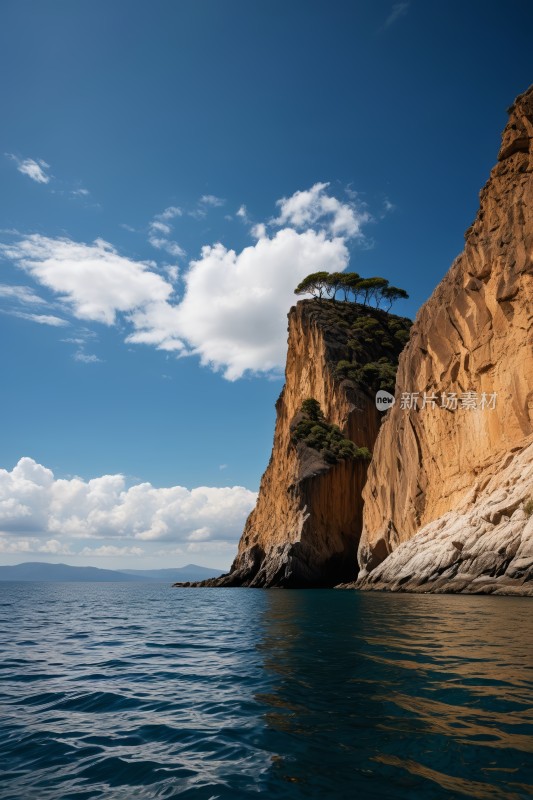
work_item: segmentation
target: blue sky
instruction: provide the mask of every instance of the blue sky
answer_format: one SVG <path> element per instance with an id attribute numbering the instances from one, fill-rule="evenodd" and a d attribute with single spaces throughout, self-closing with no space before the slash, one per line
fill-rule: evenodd
<path id="1" fill-rule="evenodd" d="M 365 275 L 380 274 L 408 290 L 411 298 L 396 310 L 413 317 L 462 248 L 463 234 L 476 213 L 479 192 L 494 164 L 507 105 L 530 83 L 530 39 L 533 10 L 529 2 L 388 2 L 196 0 L 138 2 L 4 0 L 0 10 L 1 99 L 3 112 L 0 160 L 0 324 L 3 342 L 0 459 L 0 559 L 4 564 L 32 559 L 147 567 L 194 562 L 227 568 L 270 454 L 275 402 L 282 385 L 286 314 L 293 300 L 292 287 L 312 268 L 352 268 Z"/>

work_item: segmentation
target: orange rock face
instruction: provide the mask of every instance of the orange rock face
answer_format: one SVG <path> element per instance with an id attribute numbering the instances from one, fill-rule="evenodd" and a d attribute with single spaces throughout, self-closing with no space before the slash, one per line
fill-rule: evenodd
<path id="1" fill-rule="evenodd" d="M 480 208 L 475 221 L 466 233 L 466 247 L 417 316 L 408 344 L 400 358 L 396 388 L 397 403 L 386 416 L 377 439 L 364 493 L 364 527 L 357 555 L 363 578 L 392 553 L 424 528 L 433 522 L 461 507 L 461 513 L 468 515 L 482 494 L 484 507 L 491 502 L 484 489 L 495 486 L 494 477 L 514 459 L 530 458 L 533 435 L 533 147 L 533 86 L 511 106 L 498 161 L 480 195 Z M 495 394 L 495 409 L 461 407 L 461 395 L 474 391 L 478 406 Z M 402 393 L 420 392 L 418 409 L 401 409 L 399 400 Z M 459 400 L 458 408 L 441 408 L 443 392 L 448 399 L 454 393 Z M 420 408 L 423 393 L 438 397 L 437 407 Z M 394 575 L 381 568 L 380 586 L 394 581 Z M 524 503 L 533 488 L 523 485 Z"/>
<path id="2" fill-rule="evenodd" d="M 277 416 L 271 460 L 262 478 L 257 505 L 248 518 L 230 574 L 223 581 L 223 585 L 275 586 L 327 585 L 356 576 L 356 552 L 362 524 L 361 492 L 366 478 L 367 461 L 342 461 L 329 466 L 315 450 L 291 443 L 291 425 L 305 399 L 312 397 L 318 400 L 328 422 L 339 426 L 346 436 L 359 445 L 372 449 L 380 424 L 380 415 L 370 397 L 335 378 L 336 343 L 312 317 L 313 301 L 301 301 L 290 313 L 285 386 L 276 404 Z"/>

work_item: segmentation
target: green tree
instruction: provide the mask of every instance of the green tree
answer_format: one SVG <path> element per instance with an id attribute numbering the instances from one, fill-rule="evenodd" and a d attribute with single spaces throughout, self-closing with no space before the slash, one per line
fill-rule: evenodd
<path id="1" fill-rule="evenodd" d="M 329 273 L 321 271 L 309 275 L 302 280 L 295 290 L 295 294 L 312 294 L 317 299 L 322 299 L 324 292 L 328 287 Z"/>
<path id="2" fill-rule="evenodd" d="M 331 295 L 332 299 L 335 300 L 337 292 L 344 289 L 344 285 L 346 274 L 339 272 L 335 272 L 329 274 L 327 282 L 329 288 L 332 294 Z"/>
<path id="3" fill-rule="evenodd" d="M 359 281 L 357 286 L 358 292 L 362 297 L 362 303 L 365 307 L 368 304 L 372 296 L 375 291 L 375 278 L 366 278 Z"/>
<path id="4" fill-rule="evenodd" d="M 361 282 L 363 280 L 359 274 L 355 272 L 350 273 L 344 273 L 343 289 L 345 293 L 345 301 L 349 298 L 350 294 L 353 294 L 354 300 L 357 303 L 357 299 Z"/>
<path id="5" fill-rule="evenodd" d="M 385 310 L 390 311 L 394 302 L 399 299 L 408 299 L 409 295 L 406 291 L 400 288 L 390 285 L 385 287 L 382 291 L 382 295 L 389 303 L 388 308 Z"/>
<path id="6" fill-rule="evenodd" d="M 383 299 L 389 302 L 387 310 L 388 312 L 396 300 L 405 299 L 409 296 L 405 290 L 390 285 L 387 279 L 377 276 L 362 279 L 355 271 L 346 273 L 319 271 L 306 276 L 298 285 L 295 290 L 296 295 L 310 294 L 316 299 L 322 299 L 325 295 L 335 301 L 338 292 L 342 290 L 346 303 L 352 295 L 355 303 L 362 301 L 362 305 L 367 306 L 373 301 L 378 309 Z"/>

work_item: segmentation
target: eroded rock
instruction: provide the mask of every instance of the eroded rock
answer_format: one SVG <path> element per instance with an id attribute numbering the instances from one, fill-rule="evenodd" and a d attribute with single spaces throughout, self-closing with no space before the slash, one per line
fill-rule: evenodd
<path id="1" fill-rule="evenodd" d="M 364 494 L 364 527 L 358 553 L 362 579 L 359 585 L 369 589 L 376 585 L 415 590 L 418 580 L 424 589 L 470 591 L 476 580 L 476 590 L 486 591 L 496 577 L 502 586 L 520 572 L 520 587 L 532 578 L 515 548 L 527 548 L 532 529 L 519 510 L 525 495 L 533 489 L 516 470 L 517 463 L 529 476 L 530 438 L 533 432 L 533 189 L 532 174 L 533 86 L 512 105 L 498 161 L 480 195 L 480 211 L 467 233 L 465 248 L 417 316 L 408 345 L 400 358 L 395 395 L 415 391 L 438 396 L 475 391 L 478 399 L 496 393 L 496 408 L 483 410 L 434 408 L 402 410 L 398 402 L 386 417 L 377 440 Z M 516 494 L 507 482 L 518 481 L 522 491 Z"/>

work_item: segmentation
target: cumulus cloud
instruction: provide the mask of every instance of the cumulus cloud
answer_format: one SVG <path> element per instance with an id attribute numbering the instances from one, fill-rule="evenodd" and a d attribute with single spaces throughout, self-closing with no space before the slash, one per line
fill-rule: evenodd
<path id="1" fill-rule="evenodd" d="M 57 555 L 73 555 L 72 551 L 68 545 L 63 545 L 58 540 L 53 539 L 43 542 L 35 537 L 23 539 L 19 537 L 13 538 L 4 537 L 0 534 L 0 553 L 6 554 L 43 553 Z"/>
<path id="2" fill-rule="evenodd" d="M 279 200 L 277 204 L 280 208 L 279 217 L 274 221 L 278 225 L 290 225 L 298 229 L 316 226 L 328 231 L 332 236 L 340 236 L 350 238 L 361 238 L 363 234 L 362 229 L 364 225 L 370 221 L 370 216 L 364 207 L 353 199 L 348 202 L 342 202 L 335 197 L 327 194 L 328 183 L 316 183 L 309 190 L 297 191 L 290 197 Z"/>
<path id="3" fill-rule="evenodd" d="M 269 236 L 265 222 L 252 225 L 251 233 L 257 242 L 238 253 L 219 243 L 203 248 L 199 259 L 193 260 L 185 277 L 186 290 L 177 313 L 179 329 L 192 352 L 200 356 L 202 364 L 223 372 L 225 378 L 235 380 L 247 372 L 277 373 L 283 368 L 286 350 L 286 315 L 294 300 L 294 286 L 306 275 L 316 270 L 343 271 L 349 263 L 348 239 L 364 240 L 363 228 L 372 218 L 353 191 L 345 203 L 328 193 L 329 183 L 317 183 L 308 190 L 295 192 L 292 196 L 278 201 L 280 215 L 269 224 L 281 229 Z M 246 206 L 242 205 L 236 213 L 246 224 L 251 224 Z"/>
<path id="4" fill-rule="evenodd" d="M 150 345 L 167 352 L 181 352 L 185 350 L 185 346 L 180 337 L 182 330 L 179 317 L 179 307 L 165 301 L 156 303 L 149 303 L 131 313 L 130 318 L 135 331 L 127 336 L 126 342 L 130 343 Z"/>
<path id="5" fill-rule="evenodd" d="M 172 292 L 171 287 L 159 276 L 150 270 L 141 262 L 136 262 L 119 255 L 111 245 L 100 239 L 89 245 L 64 238 L 51 239 L 36 233 L 14 244 L 0 246 L 0 252 L 14 261 L 37 281 L 57 293 L 71 308 L 76 317 L 81 319 L 97 321 L 111 326 L 115 321 L 117 312 L 128 312 L 144 304 L 149 300 L 157 301 L 166 300 Z"/>
<path id="6" fill-rule="evenodd" d="M 46 173 L 50 166 L 42 159 L 35 160 L 30 158 L 24 159 L 20 159 L 13 154 L 6 154 L 7 157 L 14 161 L 19 172 L 28 176 L 35 182 L 45 184 L 49 183 L 51 177 Z"/>
<path id="7" fill-rule="evenodd" d="M 64 238 L 54 239 L 35 234 L 10 245 L 0 245 L 0 253 L 29 274 L 40 283 L 58 294 L 63 305 L 78 319 L 112 325 L 117 321 L 117 315 L 121 313 L 136 331 L 128 341 L 145 342 L 165 350 L 181 350 L 184 346 L 177 336 L 176 308 L 168 302 L 174 290 L 172 285 L 160 275 L 150 269 L 148 265 L 122 256 L 107 242 L 98 240 L 91 244 L 80 243 Z M 64 325 L 68 322 L 50 316 L 26 315 L 27 319 L 48 324 Z M 23 312 L 16 312 L 21 317 Z"/>
<path id="8" fill-rule="evenodd" d="M 189 489 L 183 487 L 155 488 L 149 482 L 127 487 L 123 475 L 106 475 L 86 481 L 79 478 L 57 479 L 51 470 L 26 457 L 21 459 L 11 471 L 0 469 L 0 552 L 31 552 L 66 553 L 101 556 L 140 555 L 155 543 L 168 543 L 188 549 L 190 544 L 200 542 L 205 544 L 219 542 L 234 546 L 240 536 L 246 517 L 255 503 L 257 494 L 243 487 L 200 487 Z M 82 547 L 81 542 L 92 539 Z"/>
<path id="9" fill-rule="evenodd" d="M 193 261 L 185 278 L 186 290 L 178 311 L 180 329 L 195 354 L 199 355 L 202 363 L 222 372 L 227 379 L 235 380 L 247 372 L 269 372 L 282 369 L 286 350 L 286 315 L 294 299 L 294 287 L 306 274 L 321 269 L 341 272 L 347 265 L 349 256 L 345 242 L 340 238 L 328 239 L 325 233 L 309 230 L 299 233 L 289 227 L 277 232 L 273 238 L 262 236 L 254 246 L 246 247 L 239 254 L 219 244 L 204 247 L 200 259 Z"/>
<path id="10" fill-rule="evenodd" d="M 349 265 L 349 239 L 364 241 L 363 228 L 371 219 L 353 191 L 345 202 L 328 193 L 328 183 L 318 183 L 279 201 L 279 216 L 268 223 L 256 223 L 249 228 L 255 243 L 238 251 L 217 243 L 203 247 L 199 258 L 191 261 L 184 277 L 181 298 L 174 293 L 179 270 L 176 265 L 164 265 L 158 272 L 155 264 L 133 260 L 121 255 L 108 243 L 100 239 L 91 244 L 78 243 L 66 238 L 50 238 L 35 234 L 8 245 L 0 245 L 0 253 L 59 296 L 59 303 L 78 319 L 112 325 L 119 322 L 129 328 L 125 337 L 128 343 L 148 345 L 179 356 L 198 355 L 202 364 L 221 372 L 228 380 L 235 380 L 247 373 L 279 374 L 284 365 L 286 350 L 286 315 L 294 300 L 294 288 L 308 273 L 319 270 L 342 271 Z M 153 219 L 149 230 L 155 246 L 171 251 L 171 220 L 182 213 L 177 207 L 169 207 Z M 236 214 L 251 226 L 246 208 L 242 206 Z M 176 243 L 176 254 L 184 252 Z"/>

